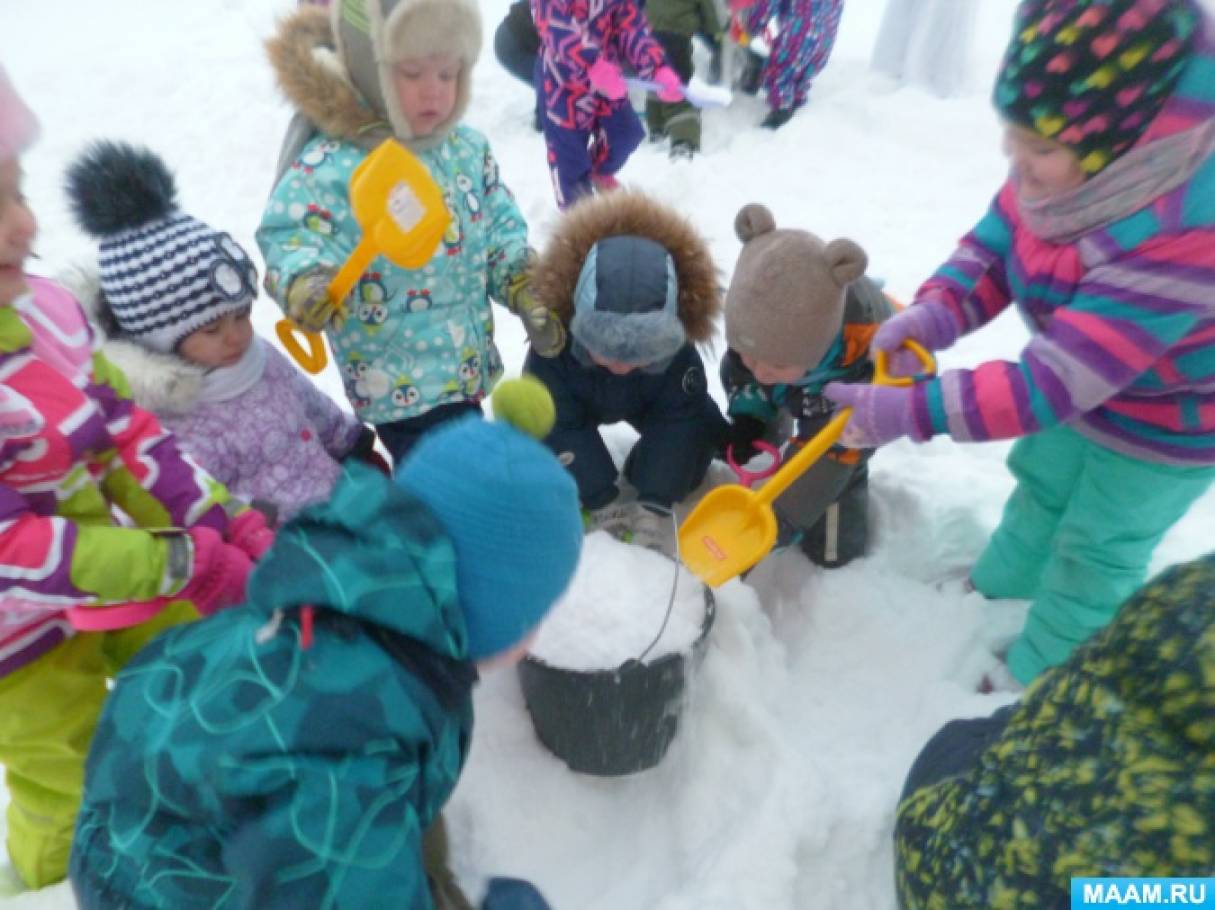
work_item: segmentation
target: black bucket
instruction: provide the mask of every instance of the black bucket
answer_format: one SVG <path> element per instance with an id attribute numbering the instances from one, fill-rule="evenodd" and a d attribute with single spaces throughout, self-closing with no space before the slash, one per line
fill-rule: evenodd
<path id="1" fill-rule="evenodd" d="M 632 658 L 614 670 L 577 670 L 555 667 L 529 655 L 518 664 L 518 673 L 525 701 L 540 741 L 575 772 L 604 776 L 621 776 L 649 769 L 661 761 L 676 734 L 687 676 L 702 661 L 715 615 L 715 601 L 711 589 L 704 587 L 705 612 L 700 632 L 688 653 L 669 653 L 644 664 Z"/>

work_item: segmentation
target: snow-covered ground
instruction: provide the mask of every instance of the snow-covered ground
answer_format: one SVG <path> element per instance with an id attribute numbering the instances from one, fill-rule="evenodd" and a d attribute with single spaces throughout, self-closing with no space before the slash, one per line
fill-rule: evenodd
<path id="1" fill-rule="evenodd" d="M 627 779 L 599 779 L 572 774 L 536 741 L 513 672 L 492 673 L 477 690 L 478 725 L 471 760 L 447 812 L 457 867 L 473 888 L 484 874 L 511 874 L 534 879 L 559 910 L 893 908 L 890 835 L 895 804 L 907 767 L 925 739 L 947 718 L 988 713 L 1007 697 L 974 695 L 975 682 L 1021 621 L 1017 606 L 988 604 L 963 592 L 960 579 L 991 531 L 1010 487 L 1002 444 L 960 446 L 945 440 L 921 446 L 898 442 L 875 457 L 872 482 L 875 531 L 870 556 L 834 573 L 817 570 L 798 554 L 783 554 L 719 590 L 717 623 L 675 743 L 660 767 Z M 663 150 L 645 144 L 622 173 L 626 183 L 646 188 L 689 213 L 710 239 L 725 278 L 739 250 L 731 222 L 742 203 L 765 201 L 781 223 L 860 241 L 889 289 L 905 301 L 982 212 L 1005 171 L 987 92 L 1009 25 L 1013 0 L 982 0 L 967 87 L 949 101 L 870 73 L 869 56 L 885 0 L 848 0 L 837 47 L 804 112 L 776 134 L 756 129 L 764 105 L 747 97 L 705 115 L 704 152 L 693 161 L 671 164 Z M 0 58 L 43 121 L 43 140 L 25 160 L 28 194 L 41 221 L 40 266 L 50 272 L 91 247 L 70 223 L 60 187 L 63 168 L 86 140 L 102 136 L 146 142 L 175 167 L 184 209 L 236 236 L 250 251 L 286 117 L 259 45 L 289 0 L 113 0 L 103 3 L 1 1 Z M 488 135 L 539 243 L 556 217 L 540 139 L 530 128 L 531 95 L 497 66 L 488 47 L 507 0 L 483 0 L 487 52 L 477 70 L 469 121 Z M 1202 499 L 1161 545 L 1153 568 L 1196 556 L 1215 541 L 1214 492 Z M 1026 334 L 1016 317 L 1007 315 L 941 358 L 945 367 L 1018 352 Z M 66 885 L 7 901 L 12 908 L 72 907 Z M 522 362 L 522 330 L 503 312 L 498 335 L 510 370 Z M 265 300 L 254 311 L 258 329 L 269 337 L 277 313 Z M 336 372 L 320 378 L 326 391 L 343 398 Z"/>

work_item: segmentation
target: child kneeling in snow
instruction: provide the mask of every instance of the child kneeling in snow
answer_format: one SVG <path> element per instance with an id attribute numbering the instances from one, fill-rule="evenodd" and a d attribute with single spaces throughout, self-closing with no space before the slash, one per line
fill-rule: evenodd
<path id="1" fill-rule="evenodd" d="M 776 229 L 772 213 L 763 205 L 749 204 L 735 218 L 735 231 L 744 243 L 725 301 L 725 331 L 729 349 L 720 366 L 732 424 L 728 442 L 739 465 L 755 455 L 755 443 L 768 438 L 783 442 L 789 430 L 794 429 L 785 451 L 787 457 L 818 433 L 835 415 L 836 405 L 822 395 L 824 384 L 834 380 L 868 382 L 874 374 L 868 346 L 879 324 L 893 314 L 894 306 L 875 283 L 863 275 L 868 261 L 863 249 L 848 239 L 825 242 L 804 230 Z M 840 566 L 863 554 L 868 540 L 868 461 L 873 450 L 848 449 L 837 444 L 773 501 L 781 545 L 800 539 L 802 549 L 813 562 L 829 567 Z"/>
<path id="2" fill-rule="evenodd" d="M 670 510 L 701 482 L 727 427 L 718 407 L 709 394 L 703 361 L 694 344 L 709 340 L 721 304 L 715 269 L 707 245 L 681 214 L 640 193 L 622 191 L 582 201 L 563 216 L 534 270 L 533 287 L 539 301 L 568 327 L 569 342 L 558 357 L 547 359 L 530 352 L 524 368 L 546 384 L 557 405 L 556 425 L 545 440 L 575 477 L 590 530 L 601 529 L 672 554 L 675 545 Z M 626 421 L 641 435 L 624 462 L 624 478 L 637 490 L 637 501 L 619 502 L 618 471 L 600 433 L 600 426 Z"/>
<path id="3" fill-rule="evenodd" d="M 161 159 L 151 151 L 102 141 L 90 147 L 68 170 L 68 190 L 78 223 L 100 241 L 99 280 L 93 294 L 94 318 L 110 336 L 105 352 L 127 374 L 137 403 L 155 412 L 194 458 L 233 493 L 287 520 L 305 505 L 327 498 L 340 472 L 339 461 L 350 456 L 375 460 L 374 431 L 343 411 L 267 341 L 254 334 L 250 316 L 257 293 L 256 267 L 239 243 L 176 208 L 174 179 Z"/>
<path id="4" fill-rule="evenodd" d="M 395 482 L 356 463 L 346 466 L 329 502 L 309 507 L 283 528 L 250 581 L 246 605 L 156 640 L 120 677 L 102 717 L 86 773 L 86 794 L 72 855 L 71 878 L 81 907 L 430 907 L 422 855 L 422 834 L 451 794 L 469 751 L 476 664 L 512 662 L 566 586 L 576 567 L 582 539 L 576 487 L 546 448 L 514 427 L 470 415 L 429 432 L 396 473 Z M 538 383 L 528 382 L 528 396 L 548 397 Z"/>

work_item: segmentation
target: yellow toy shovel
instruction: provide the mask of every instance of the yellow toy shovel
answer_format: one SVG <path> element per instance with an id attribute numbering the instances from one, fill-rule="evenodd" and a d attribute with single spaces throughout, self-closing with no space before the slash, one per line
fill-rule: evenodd
<path id="1" fill-rule="evenodd" d="M 738 484 L 722 485 L 710 491 L 683 521 L 678 533 L 679 555 L 688 568 L 710 587 L 716 587 L 752 567 L 770 551 L 776 540 L 777 526 L 771 503 L 828 450 L 839 438 L 851 414 L 851 408 L 843 408 L 757 491 Z M 887 374 L 885 352 L 878 352 L 874 383 L 909 387 L 917 380 L 911 377 L 892 377 Z M 918 344 L 909 340 L 905 344 L 915 353 L 929 376 L 935 371 L 935 363 L 930 353 Z"/>
<path id="2" fill-rule="evenodd" d="M 403 268 L 419 268 L 431 258 L 451 218 L 438 186 L 423 163 L 395 139 L 388 139 L 375 148 L 354 171 L 349 181 L 349 194 L 353 216 L 363 230 L 362 238 L 328 286 L 328 295 L 340 315 L 343 309 L 343 302 L 373 259 L 380 254 Z M 327 360 L 322 334 L 302 330 L 285 317 L 276 324 L 277 335 L 287 350 L 304 370 L 317 374 L 325 367 Z M 304 337 L 307 348 L 296 337 L 297 332 Z"/>

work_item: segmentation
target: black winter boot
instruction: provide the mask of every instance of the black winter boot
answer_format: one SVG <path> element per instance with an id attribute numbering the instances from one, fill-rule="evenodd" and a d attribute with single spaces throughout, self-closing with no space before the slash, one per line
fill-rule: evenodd
<path id="1" fill-rule="evenodd" d="M 793 116 L 798 108 L 789 108 L 785 109 L 778 109 L 770 111 L 761 123 L 761 127 L 774 130 L 778 129 L 789 121 Z"/>

